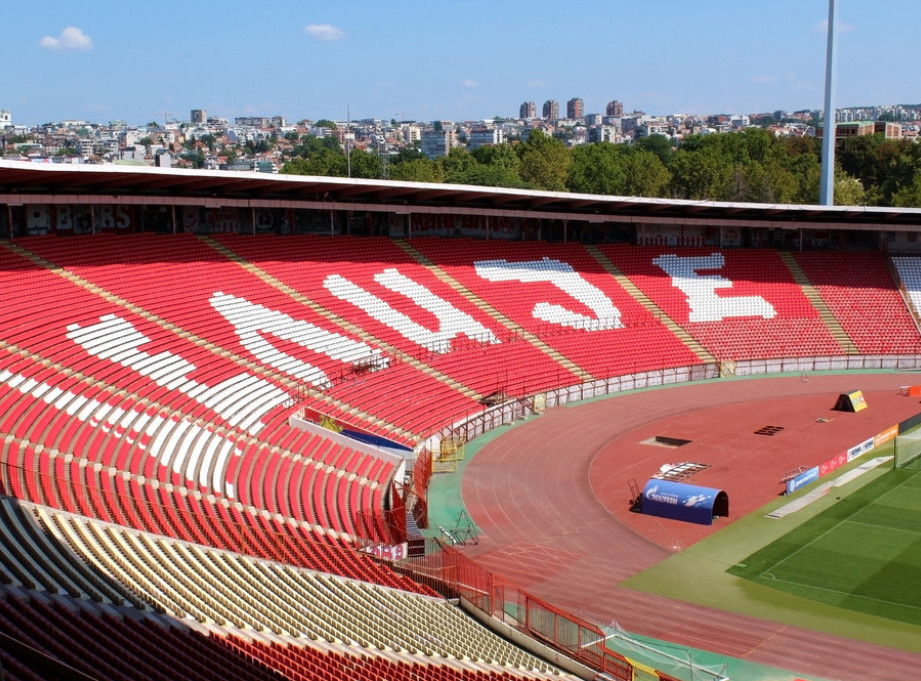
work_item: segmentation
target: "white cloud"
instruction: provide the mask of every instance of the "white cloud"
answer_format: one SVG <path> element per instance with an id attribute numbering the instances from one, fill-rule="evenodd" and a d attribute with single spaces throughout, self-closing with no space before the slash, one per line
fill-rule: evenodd
<path id="1" fill-rule="evenodd" d="M 473 88 L 478 87 L 478 83 L 475 81 L 471 79 L 467 78 L 462 81 L 461 84 L 464 87 Z"/>
<path id="2" fill-rule="evenodd" d="M 769 74 L 760 74 L 751 78 L 752 82 L 759 84 L 765 84 L 775 82 L 779 79 L 777 76 Z"/>
<path id="3" fill-rule="evenodd" d="M 547 81 L 539 80 L 530 80 L 527 85 L 530 88 L 542 88 L 550 86 Z"/>
<path id="4" fill-rule="evenodd" d="M 330 24 L 310 24 L 304 27 L 304 33 L 318 40 L 329 41 L 339 40 L 345 37 L 345 33 L 340 29 Z"/>
<path id="5" fill-rule="evenodd" d="M 90 50 L 93 46 L 91 38 L 80 29 L 76 27 L 69 26 L 63 29 L 58 37 L 46 36 L 40 40 L 39 45 L 44 48 L 54 50 Z"/>

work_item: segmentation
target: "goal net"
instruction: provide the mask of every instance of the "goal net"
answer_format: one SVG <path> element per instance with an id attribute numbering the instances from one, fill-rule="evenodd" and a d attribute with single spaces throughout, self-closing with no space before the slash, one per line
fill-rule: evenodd
<path id="1" fill-rule="evenodd" d="M 899 468 L 908 468 L 921 470 L 921 432 L 917 432 L 904 435 L 900 435 L 895 438 L 894 451 L 894 467 Z"/>

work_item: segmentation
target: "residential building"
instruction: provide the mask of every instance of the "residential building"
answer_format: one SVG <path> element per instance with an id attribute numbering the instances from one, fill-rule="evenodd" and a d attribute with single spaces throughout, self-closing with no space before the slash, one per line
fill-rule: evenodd
<path id="1" fill-rule="evenodd" d="M 740 114 L 735 114 L 730 117 L 730 124 L 733 129 L 741 129 L 750 126 L 750 117 L 746 115 Z"/>
<path id="2" fill-rule="evenodd" d="M 468 149 L 472 150 L 482 146 L 497 145 L 502 144 L 504 140 L 503 131 L 498 128 L 481 127 L 473 129 L 468 133 L 467 140 L 467 145 Z"/>
<path id="3" fill-rule="evenodd" d="M 899 123 L 882 121 L 876 120 L 874 126 L 874 133 L 882 133 L 886 139 L 898 139 L 903 137 L 903 126 Z"/>
<path id="4" fill-rule="evenodd" d="M 875 131 L 875 124 L 871 121 L 857 121 L 853 122 L 839 122 L 835 127 L 835 139 L 839 140 L 846 137 L 873 135 Z M 824 125 L 820 125 L 816 127 L 816 136 L 822 139 L 824 131 Z"/>
<path id="5" fill-rule="evenodd" d="M 537 117 L 537 110 L 536 103 L 532 101 L 528 101 L 521 104 L 519 111 L 519 119 L 533 119 Z"/>
<path id="6" fill-rule="evenodd" d="M 552 121 L 558 120 L 560 117 L 559 103 L 555 100 L 547 100 L 543 105 L 542 116 L 545 120 Z"/>
<path id="7" fill-rule="evenodd" d="M 567 119 L 576 120 L 581 120 L 584 116 L 584 103 L 582 98 L 574 98 L 567 101 L 566 116 Z"/>
<path id="8" fill-rule="evenodd" d="M 193 124 L 202 125 L 206 124 L 208 119 L 207 116 L 207 111 L 203 109 L 192 109 L 190 113 L 190 119 Z"/>
<path id="9" fill-rule="evenodd" d="M 605 115 L 609 117 L 618 118 L 622 118 L 624 114 L 623 113 L 623 103 L 617 100 L 612 100 L 606 105 Z"/>
<path id="10" fill-rule="evenodd" d="M 404 124 L 400 127 L 402 128 L 403 143 L 408 146 L 413 146 L 417 142 L 421 140 L 421 134 L 422 130 L 420 126 L 411 124 Z"/>
<path id="11" fill-rule="evenodd" d="M 255 116 L 246 116 L 244 117 L 235 117 L 234 122 L 236 126 L 255 127 L 269 127 L 271 119 L 269 117 Z"/>
<path id="12" fill-rule="evenodd" d="M 421 134 L 421 150 L 428 158 L 433 159 L 447 155 L 457 142 L 456 137 L 456 131 L 453 125 L 444 125 L 428 130 L 424 130 Z"/>

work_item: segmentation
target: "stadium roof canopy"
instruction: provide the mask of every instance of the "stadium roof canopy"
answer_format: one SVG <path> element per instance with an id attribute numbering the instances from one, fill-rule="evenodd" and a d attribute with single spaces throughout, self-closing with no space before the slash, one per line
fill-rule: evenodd
<path id="1" fill-rule="evenodd" d="M 729 224 L 794 229 L 798 228 L 904 231 L 921 231 L 921 209 L 840 206 L 768 204 L 678 200 L 552 192 L 463 185 L 303 176 L 212 170 L 169 169 L 138 166 L 38 163 L 0 160 L 0 204 L 17 205 L 44 203 L 125 203 L 129 204 L 282 207 L 342 210 L 366 210 L 400 213 L 455 213 L 509 215 L 596 222 L 685 223 L 703 221 L 715 225 Z"/>

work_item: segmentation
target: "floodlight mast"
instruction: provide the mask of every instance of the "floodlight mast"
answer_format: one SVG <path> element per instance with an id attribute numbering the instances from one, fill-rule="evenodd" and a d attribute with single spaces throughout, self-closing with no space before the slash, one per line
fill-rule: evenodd
<path id="1" fill-rule="evenodd" d="M 820 204 L 825 205 L 834 205 L 835 146 L 836 136 L 835 93 L 836 31 L 837 0 L 829 0 L 827 38 L 826 71 L 821 174 Z"/>

